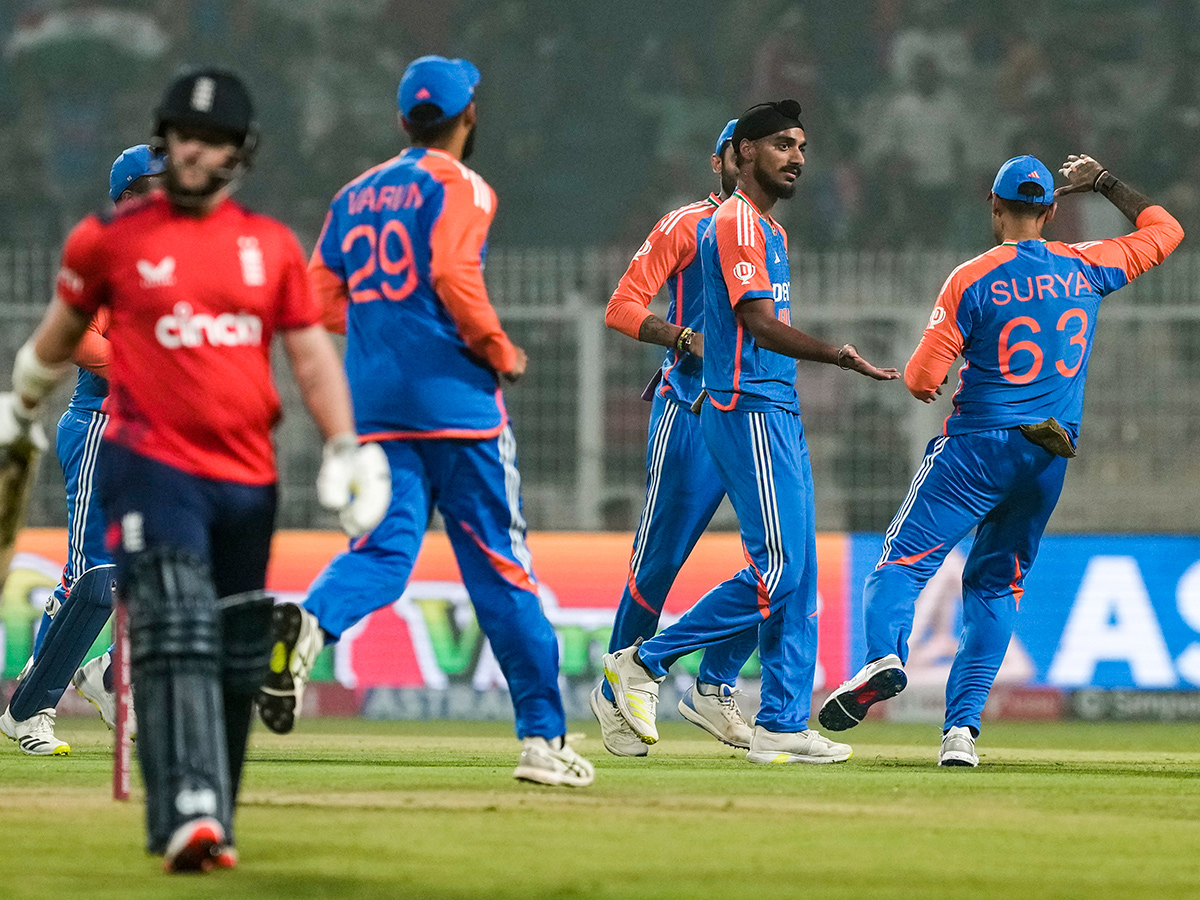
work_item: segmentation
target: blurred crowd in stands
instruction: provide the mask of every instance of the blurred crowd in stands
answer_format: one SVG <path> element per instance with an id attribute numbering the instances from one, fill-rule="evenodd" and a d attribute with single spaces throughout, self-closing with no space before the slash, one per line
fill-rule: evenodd
<path id="1" fill-rule="evenodd" d="M 1200 7 L 1196 0 L 1038 0 L 1017 4 L 916 0 L 852 0 L 841 2 L 613 0 L 592 4 L 529 0 L 5 0 L 0 7 L 0 244 L 58 241 L 79 214 L 103 204 L 108 166 L 120 150 L 147 137 L 151 110 L 168 75 L 183 63 L 224 63 L 243 73 L 255 92 L 263 137 L 259 158 L 240 195 L 247 203 L 285 219 L 311 244 L 332 194 L 348 179 L 402 147 L 395 120 L 395 87 L 406 62 L 425 53 L 468 56 L 481 68 L 479 146 L 472 163 L 497 189 L 501 203 L 492 242 L 509 246 L 635 246 L 658 215 L 711 189 L 708 155 L 724 122 L 755 101 L 793 97 L 802 102 L 810 147 L 798 201 L 778 207 L 796 249 L 984 248 L 991 239 L 984 200 L 997 165 L 1016 153 L 1036 153 L 1054 170 L 1068 152 L 1087 152 L 1170 208 L 1189 230 L 1200 222 Z M 1119 233 L 1126 227 L 1108 203 L 1064 203 L 1052 236 L 1070 240 Z"/>

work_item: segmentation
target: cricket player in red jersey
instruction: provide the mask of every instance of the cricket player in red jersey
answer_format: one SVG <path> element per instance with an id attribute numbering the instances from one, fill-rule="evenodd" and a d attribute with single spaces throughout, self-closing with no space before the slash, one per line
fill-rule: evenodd
<path id="1" fill-rule="evenodd" d="M 704 323 L 702 264 L 696 248 L 719 205 L 731 196 L 738 181 L 731 136 L 737 119 L 728 122 L 717 139 L 711 161 L 713 172 L 720 177 L 720 192 L 667 213 L 657 224 L 633 258 L 608 303 L 606 324 L 631 338 L 669 348 L 644 397 L 652 400 L 648 440 L 646 499 L 635 536 L 626 585 L 616 613 L 609 648 L 611 653 L 655 634 L 664 603 L 678 573 L 726 494 L 704 441 L 699 414 L 690 410 L 701 391 Z M 734 685 L 741 669 L 757 645 L 757 629 L 751 628 L 705 650 L 696 680 L 677 704 L 681 715 L 722 741 L 746 750 L 752 734 L 736 703 Z M 605 747 L 616 756 L 646 756 L 648 747 L 618 713 L 611 687 L 603 678 L 590 695 L 590 706 L 600 725 Z M 665 320 L 650 312 L 649 304 L 665 284 L 669 297 Z"/>
<path id="2" fill-rule="evenodd" d="M 270 370 L 270 341 L 279 332 L 307 406 L 328 443 L 317 486 L 321 500 L 366 531 L 382 516 L 389 490 L 386 466 L 378 446 L 357 447 L 346 381 L 307 284 L 305 261 L 296 239 L 283 224 L 245 209 L 229 197 L 254 150 L 252 101 L 239 79 L 226 71 L 207 69 L 182 75 L 169 86 L 157 111 L 155 142 L 166 153 L 165 189 L 80 222 L 67 237 L 55 295 L 39 328 L 17 355 L 13 375 L 14 394 L 0 404 L 0 421 L 31 422 L 41 402 L 67 373 L 72 353 L 100 308 L 110 310 L 110 418 L 99 463 L 100 494 L 108 522 L 120 600 L 128 604 L 133 686 L 139 729 L 137 747 L 146 793 L 147 849 L 163 856 L 166 872 L 199 871 L 235 865 L 233 819 L 255 694 L 268 665 L 272 601 L 263 591 L 276 505 L 276 469 L 271 432 L 281 413 Z"/>
<path id="3" fill-rule="evenodd" d="M 582 787 L 594 781 L 594 767 L 569 745 L 560 690 L 557 636 L 541 608 L 522 516 L 515 441 L 499 383 L 516 381 L 526 369 L 526 353 L 507 336 L 489 300 L 482 271 L 497 196 L 480 175 L 464 165 L 475 141 L 477 68 L 468 61 L 426 55 L 408 65 L 397 91 L 400 120 L 413 145 L 353 180 L 335 196 L 310 263 L 314 289 L 323 302 L 329 328 L 347 333 L 345 361 L 361 441 L 380 441 L 390 465 L 394 490 L 384 521 L 330 562 L 313 584 L 303 606 L 280 603 L 273 620 L 278 641 L 260 698 L 260 713 L 266 725 L 279 733 L 290 731 L 300 710 L 303 687 L 320 648 L 370 613 L 394 602 L 404 592 L 434 507 L 440 511 L 476 615 L 508 685 L 522 751 L 513 777 L 543 784 Z"/>
<path id="4" fill-rule="evenodd" d="M 997 173 L 989 199 L 997 246 L 953 270 L 941 291 L 922 339 L 905 370 L 905 382 L 913 396 L 927 403 L 935 400 L 954 360 L 965 358 L 942 435 L 932 440 L 908 494 L 885 535 L 882 555 L 864 587 L 867 665 L 830 695 L 818 716 L 825 727 L 839 731 L 857 725 L 872 704 L 896 695 L 906 686 L 905 666 L 916 598 L 951 549 L 973 529 L 978 529 L 963 572 L 963 631 L 947 684 L 945 721 L 938 765 L 975 767 L 980 762 L 975 748 L 986 698 L 1008 648 L 1025 578 L 1035 562 L 1041 536 L 1062 490 L 1068 458 L 1076 456 L 1088 363 L 1102 299 L 1167 258 L 1184 236 L 1172 215 L 1117 179 L 1091 157 L 1071 155 L 1060 170 L 1069 183 L 1055 192 L 1051 171 L 1032 155 L 1009 159 Z M 1097 190 L 1138 228 L 1133 234 L 1113 239 L 1070 244 L 1042 239 L 1042 230 L 1056 212 L 1056 195 Z"/>

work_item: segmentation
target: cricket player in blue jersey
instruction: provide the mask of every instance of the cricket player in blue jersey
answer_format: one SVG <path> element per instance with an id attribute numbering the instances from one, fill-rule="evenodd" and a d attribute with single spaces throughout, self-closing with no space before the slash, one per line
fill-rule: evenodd
<path id="1" fill-rule="evenodd" d="M 482 629 L 508 682 L 523 750 L 514 777 L 552 785 L 584 786 L 593 782 L 593 767 L 568 744 L 560 691 L 557 636 L 541 610 L 522 516 L 515 443 L 499 383 L 516 381 L 525 371 L 528 358 L 506 335 L 488 298 L 482 275 L 488 231 L 496 210 L 496 194 L 483 178 L 463 164 L 475 142 L 477 68 L 465 60 L 425 56 L 408 65 L 397 92 L 401 123 L 414 145 L 355 179 L 335 196 L 310 264 L 313 285 L 326 310 L 326 327 L 347 332 L 346 364 L 360 441 L 378 441 L 391 464 L 393 495 L 384 520 L 332 561 L 313 584 L 304 605 L 280 604 L 275 619 L 277 642 L 272 670 L 259 698 L 266 725 L 281 734 L 292 729 L 304 683 L 324 642 L 338 639 L 349 626 L 402 596 L 434 505 L 439 509 Z"/>
<path id="2" fill-rule="evenodd" d="M 762 671 L 762 701 L 746 757 L 755 763 L 828 763 L 848 760 L 852 750 L 807 728 L 816 660 L 816 563 L 813 483 L 796 390 L 796 359 L 836 364 L 882 381 L 898 379 L 898 371 L 871 366 L 850 343 L 836 349 L 791 327 L 790 278 L 785 230 L 769 215 L 777 200 L 793 197 L 805 158 L 806 139 L 797 101 L 786 100 L 752 107 L 737 122 L 732 137 L 739 174 L 736 192 L 717 210 L 699 245 L 704 287 L 704 384 L 708 395 L 700 416 L 704 439 L 720 479 L 737 514 L 748 566 L 701 598 L 686 615 L 654 637 L 604 656 L 604 670 L 622 717 L 644 743 L 655 744 L 658 687 L 672 664 L 682 656 L 757 628 Z"/>
<path id="3" fill-rule="evenodd" d="M 886 532 L 881 556 L 864 589 L 867 664 L 829 696 L 818 717 L 824 726 L 837 732 L 857 725 L 872 704 L 897 695 L 908 683 L 904 671 L 916 597 L 953 547 L 974 528 L 976 536 L 963 573 L 963 630 L 946 686 L 947 709 L 938 764 L 976 767 L 981 713 L 1007 649 L 1026 578 L 1035 561 L 1041 537 L 1062 489 L 1068 458 L 1076 456 L 1088 363 L 1102 299 L 1165 259 L 1184 238 L 1178 221 L 1088 157 L 1071 155 L 1060 170 L 1069 183 L 1055 191 L 1051 171 L 1032 155 L 1013 158 L 999 168 L 989 197 L 996 247 L 954 269 L 941 290 L 923 337 L 904 371 L 909 392 L 926 403 L 935 400 L 956 357 L 965 359 L 942 434 L 931 441 L 903 504 Z M 1114 239 L 1072 244 L 1044 240 L 1041 233 L 1056 212 L 1056 196 L 1083 191 L 1099 191 L 1138 228 L 1133 234 Z"/>
<path id="4" fill-rule="evenodd" d="M 97 456 L 109 416 L 103 408 L 108 394 L 107 370 L 110 351 L 106 337 L 107 311 L 103 309 L 91 324 L 74 357 L 79 369 L 75 391 L 57 427 L 55 450 L 63 470 L 67 496 L 68 556 L 61 580 L 51 596 L 35 642 L 34 653 L 0 721 L 0 732 L 17 741 L 21 751 L 31 755 L 68 755 L 71 747 L 54 734 L 55 705 L 72 679 L 79 693 L 96 707 L 107 725 L 114 728 L 116 715 L 113 690 L 111 649 L 80 668 L 80 664 L 108 620 L 112 606 L 113 564 L 105 543 L 105 516 L 95 493 Z M 110 168 L 110 196 L 114 204 L 146 193 L 158 185 L 164 166 L 164 158 L 144 144 L 125 149 Z"/>
<path id="5" fill-rule="evenodd" d="M 732 194 L 738 180 L 731 139 L 736 120 L 729 121 L 718 138 L 710 163 L 721 180 L 720 193 L 670 212 L 660 220 L 635 255 L 608 304 L 606 319 L 608 326 L 642 342 L 664 345 L 669 349 L 645 396 L 652 400 L 647 455 L 647 492 L 633 547 L 626 586 L 617 609 L 609 649 L 613 652 L 654 635 L 668 594 L 679 571 L 726 494 L 703 439 L 699 414 L 690 410 L 702 390 L 703 320 L 702 268 L 696 248 L 716 209 Z M 737 705 L 734 686 L 740 670 L 757 645 L 757 631 L 753 628 L 705 650 L 696 681 L 678 702 L 681 715 L 725 743 L 747 750 L 752 732 Z M 611 686 L 603 679 L 591 694 L 590 703 L 607 749 L 618 756 L 646 756 L 648 748 L 616 710 Z M 670 297 L 665 320 L 650 312 L 648 306 L 665 284 Z"/>

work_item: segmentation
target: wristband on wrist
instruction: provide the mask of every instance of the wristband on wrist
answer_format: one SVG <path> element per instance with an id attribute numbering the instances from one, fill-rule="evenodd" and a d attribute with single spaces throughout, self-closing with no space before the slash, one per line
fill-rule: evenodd
<path id="1" fill-rule="evenodd" d="M 690 345 L 695 332 L 689 327 L 684 327 L 680 333 L 675 343 L 675 349 L 682 353 L 686 353 L 690 352 Z"/>
<path id="2" fill-rule="evenodd" d="M 1093 191 L 1105 194 L 1114 186 L 1118 183 L 1118 179 L 1114 176 L 1106 168 L 1096 178 L 1093 185 Z"/>
<path id="3" fill-rule="evenodd" d="M 850 351 L 856 351 L 856 348 L 851 344 L 847 343 L 840 348 L 838 352 L 836 362 L 839 368 L 848 369 L 849 367 L 845 362 Z"/>

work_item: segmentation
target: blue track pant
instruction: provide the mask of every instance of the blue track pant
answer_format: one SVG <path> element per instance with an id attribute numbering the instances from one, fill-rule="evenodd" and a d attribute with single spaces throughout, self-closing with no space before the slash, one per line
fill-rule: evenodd
<path id="1" fill-rule="evenodd" d="M 520 479 L 516 464 L 516 441 L 508 427 L 496 438 L 485 440 L 422 440 L 381 442 L 391 464 L 393 499 L 384 520 L 373 531 L 353 542 L 350 549 L 334 558 L 313 584 L 304 606 L 316 616 L 322 628 L 334 638 L 372 612 L 396 601 L 402 594 L 416 560 L 433 506 L 439 509 L 481 628 L 487 637 L 509 688 L 515 711 L 517 735 L 553 738 L 565 734 L 565 719 L 558 683 L 559 650 L 556 634 L 541 609 L 525 537 L 526 528 L 520 505 Z"/>
<path id="2" fill-rule="evenodd" d="M 868 662 L 892 653 L 906 661 L 916 599 L 949 551 L 977 525 L 978 531 L 963 573 L 963 631 L 947 684 L 946 728 L 965 725 L 978 730 L 987 696 L 1007 650 L 1026 575 L 1034 563 L 1043 531 L 1061 493 L 1067 461 L 1029 442 L 1017 428 L 939 437 L 932 440 L 901 508 L 886 532 L 882 556 L 865 584 L 864 603 Z"/>
<path id="3" fill-rule="evenodd" d="M 674 661 L 693 650 L 708 647 L 758 626 L 763 701 L 755 722 L 771 731 L 789 733 L 806 730 L 810 710 L 817 649 L 815 510 L 810 460 L 799 415 L 783 411 L 758 412 L 720 411 L 707 404 L 702 413 L 703 434 L 713 462 L 738 516 L 742 541 L 749 565 L 711 590 L 679 621 L 642 645 L 639 656 L 653 674 L 663 675 Z"/>
<path id="4" fill-rule="evenodd" d="M 656 633 L 664 604 L 679 571 L 714 514 L 726 493 L 704 441 L 700 417 L 684 406 L 656 393 L 651 411 L 647 457 L 647 481 L 646 498 L 635 537 L 626 586 L 618 606 L 609 647 L 610 652 L 632 645 L 638 638 L 648 639 Z M 698 675 L 700 682 L 732 685 L 758 643 L 757 629 L 753 627 L 705 649 Z M 611 686 L 602 680 L 603 694 L 612 701 Z"/>

